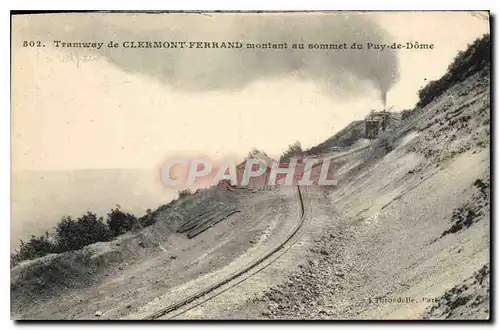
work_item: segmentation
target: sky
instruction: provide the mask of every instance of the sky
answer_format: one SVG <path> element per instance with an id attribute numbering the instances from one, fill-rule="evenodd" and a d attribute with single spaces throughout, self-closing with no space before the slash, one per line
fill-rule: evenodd
<path id="1" fill-rule="evenodd" d="M 167 156 L 182 153 L 203 153 L 218 159 L 230 154 L 242 158 L 253 146 L 276 156 L 298 139 L 304 148 L 312 147 L 328 138 L 354 120 L 362 119 L 372 109 L 382 109 L 381 90 L 387 90 L 387 104 L 396 111 L 412 108 L 418 100 L 417 92 L 427 81 L 440 78 L 458 51 L 489 30 L 489 21 L 467 12 L 376 12 L 361 14 L 338 13 L 324 14 L 263 15 L 221 14 L 200 15 L 168 14 L 80 14 L 22 15 L 13 18 L 12 79 L 12 170 L 64 170 L 114 168 L 127 169 L 151 169 L 159 167 Z M 356 53 L 324 51 L 295 52 L 288 50 L 277 51 L 239 52 L 232 50 L 147 50 L 105 49 L 90 51 L 54 48 L 53 40 L 78 41 L 141 40 L 218 40 L 313 42 L 329 43 L 378 41 L 391 44 L 413 42 L 433 44 L 435 49 L 379 51 Z M 40 40 L 46 47 L 23 47 L 24 40 Z"/>

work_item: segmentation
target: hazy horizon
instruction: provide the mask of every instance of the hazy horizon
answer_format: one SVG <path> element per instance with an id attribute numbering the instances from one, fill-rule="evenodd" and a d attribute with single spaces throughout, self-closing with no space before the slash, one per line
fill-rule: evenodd
<path id="1" fill-rule="evenodd" d="M 119 204 L 123 210 L 132 213 L 138 217 L 144 215 L 149 207 L 153 210 L 177 197 L 177 193 L 174 189 L 163 187 L 160 180 L 156 180 L 157 172 L 148 170 L 132 170 L 128 169 L 106 170 L 90 169 L 86 170 L 46 170 L 36 171 L 32 170 L 13 172 L 11 190 L 11 236 L 10 249 L 19 248 L 19 239 L 28 240 L 32 235 L 40 235 L 46 231 L 53 232 L 53 228 L 62 217 L 68 215 L 75 218 L 89 211 L 106 218 L 106 213 L 112 208 Z"/>

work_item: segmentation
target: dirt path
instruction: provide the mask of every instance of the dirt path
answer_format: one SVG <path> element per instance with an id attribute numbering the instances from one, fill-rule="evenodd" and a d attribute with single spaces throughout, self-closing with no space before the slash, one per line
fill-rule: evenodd
<path id="1" fill-rule="evenodd" d="M 173 234 L 161 246 L 166 250 L 157 249 L 141 262 L 123 264 L 115 273 L 110 273 L 98 284 L 86 289 L 74 290 L 67 294 L 45 301 L 39 301 L 37 305 L 17 310 L 16 319 L 34 318 L 39 319 L 95 319 L 95 311 L 103 311 L 102 319 L 139 318 L 172 301 L 177 300 L 231 272 L 268 249 L 285 236 L 297 222 L 296 211 L 296 198 L 293 194 L 274 191 L 250 193 L 247 198 L 240 201 L 241 212 L 235 214 L 194 238 L 189 240 L 182 234 Z"/>
<path id="2" fill-rule="evenodd" d="M 288 280 L 287 284 L 292 282 L 288 279 L 290 274 L 301 269 L 305 263 L 304 257 L 308 254 L 309 249 L 315 246 L 314 238 L 326 229 L 332 223 L 328 221 L 333 209 L 330 203 L 320 191 L 306 191 L 303 193 L 307 225 L 299 240 L 293 242 L 289 249 L 264 268 L 236 286 L 232 287 L 208 301 L 204 302 L 184 313 L 175 313 L 175 319 L 231 319 L 260 318 L 262 315 L 255 315 L 260 309 L 254 305 L 254 301 L 263 295 L 269 288 Z"/>
<path id="3" fill-rule="evenodd" d="M 169 305 L 191 295 L 207 289 L 216 284 L 248 267 L 257 260 L 260 260 L 274 251 L 284 242 L 299 229 L 302 223 L 301 212 L 301 208 L 297 199 L 297 191 L 293 189 L 283 191 L 267 192 L 267 194 L 277 194 L 282 203 L 278 208 L 274 209 L 271 216 L 265 209 L 261 212 L 267 217 L 274 217 L 272 221 L 273 225 L 268 227 L 259 238 L 256 246 L 249 249 L 243 254 L 228 265 L 217 270 L 207 276 L 193 280 L 177 288 L 163 297 L 159 301 L 149 304 L 142 309 L 140 314 L 129 315 L 130 318 L 141 318 L 149 314 L 156 309 Z M 209 299 L 218 292 L 223 291 L 232 286 L 234 282 L 238 282 L 243 278 L 250 276 L 254 272 L 258 271 L 262 263 L 258 263 L 255 267 L 246 272 L 208 294 L 180 309 L 185 311 L 195 305 L 199 304 L 199 300 Z M 160 319 L 168 319 L 180 314 L 178 310 L 160 317 Z M 270 258 L 263 259 L 262 265 L 273 261 L 267 260 L 273 258 L 272 253 Z M 280 249 L 275 254 L 281 254 Z"/>

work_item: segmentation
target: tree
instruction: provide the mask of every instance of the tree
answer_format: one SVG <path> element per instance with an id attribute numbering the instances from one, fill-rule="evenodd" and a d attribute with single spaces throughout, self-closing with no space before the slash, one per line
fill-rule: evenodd
<path id="1" fill-rule="evenodd" d="M 178 194 L 179 198 L 183 198 L 189 196 L 191 196 L 193 194 L 191 190 L 188 187 L 187 189 L 183 189 L 178 192 Z"/>
<path id="2" fill-rule="evenodd" d="M 11 268 L 17 264 L 21 261 L 26 260 L 30 260 L 44 256 L 52 253 L 56 253 L 56 246 L 52 240 L 51 235 L 47 232 L 44 233 L 46 234 L 38 236 L 32 235 L 29 241 L 25 242 L 21 239 L 19 251 L 15 250 L 15 252 L 11 254 Z"/>
<path id="3" fill-rule="evenodd" d="M 284 152 L 280 158 L 280 162 L 286 162 L 291 161 L 289 160 L 295 156 L 303 155 L 302 154 L 302 150 L 301 145 L 299 141 L 296 141 L 296 142 L 290 145 L 289 145 L 288 149 Z"/>
<path id="4" fill-rule="evenodd" d="M 102 217 L 98 218 L 95 213 L 89 212 L 75 220 L 68 216 L 62 218 L 60 222 L 57 224 L 55 238 L 58 252 L 62 252 L 80 249 L 85 246 L 98 242 L 102 242 L 109 241 L 113 236 L 109 229 L 104 222 Z"/>
<path id="5" fill-rule="evenodd" d="M 490 51 L 490 34 L 486 34 L 476 40 L 464 51 L 459 51 L 453 61 L 449 66 L 446 74 L 438 80 L 432 81 L 418 91 L 419 101 L 417 107 L 422 108 L 431 102 L 449 88 L 455 84 L 462 81 L 471 75 L 490 65 L 491 58 Z"/>
<path id="6" fill-rule="evenodd" d="M 121 212 L 120 205 L 116 205 L 116 208 L 112 209 L 110 213 L 107 214 L 107 224 L 111 232 L 115 237 L 129 231 L 140 228 L 139 220 L 133 215 L 129 213 Z"/>
<path id="7" fill-rule="evenodd" d="M 139 217 L 139 222 L 141 226 L 146 227 L 151 225 L 155 223 L 156 221 L 154 217 L 154 215 L 151 209 L 148 208 L 146 211 L 146 214 L 140 218 Z"/>

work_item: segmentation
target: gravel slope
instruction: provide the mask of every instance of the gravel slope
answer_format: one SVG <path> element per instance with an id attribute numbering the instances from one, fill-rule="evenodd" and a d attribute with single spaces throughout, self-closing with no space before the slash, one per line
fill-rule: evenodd
<path id="1" fill-rule="evenodd" d="M 82 250 L 58 255 L 49 256 L 20 265 L 11 270 L 11 316 L 15 319 L 96 319 L 96 311 L 103 312 L 99 319 L 139 318 L 173 299 L 178 299 L 236 267 L 254 254 L 265 249 L 283 234 L 292 223 L 285 221 L 291 204 L 295 205 L 295 196 L 279 195 L 275 192 L 254 192 L 246 190 L 238 190 L 221 197 L 219 201 L 237 206 L 241 212 L 234 214 L 192 239 L 174 231 L 176 223 L 182 215 L 177 216 L 172 208 L 160 213 L 158 222 L 136 234 L 125 235 L 112 242 L 94 244 Z M 72 275 L 69 279 L 64 275 Z M 173 222 L 166 218 L 173 218 Z"/>
<path id="2" fill-rule="evenodd" d="M 235 308 L 217 312 L 216 306 L 225 299 L 213 300 L 197 317 L 221 319 L 391 319 L 453 318 L 489 319 L 489 296 L 487 275 L 472 285 L 469 278 L 477 271 L 488 269 L 490 254 L 490 176 L 490 106 L 489 71 L 485 70 L 457 85 L 397 128 L 374 141 L 371 148 L 340 163 L 340 185 L 326 197 L 316 196 L 314 203 L 322 203 L 311 209 L 312 215 L 319 223 L 320 231 L 311 230 L 303 245 L 290 253 L 300 256 L 295 264 L 283 264 L 280 272 L 269 270 L 267 278 L 278 275 L 267 282 L 268 286 L 239 302 L 228 294 L 225 304 L 233 298 Z M 266 282 L 265 275 L 261 275 L 260 283 Z M 245 291 L 243 283 L 238 290 Z M 251 290 L 249 283 L 245 290 Z M 470 303 L 462 303 L 466 298 Z"/>

